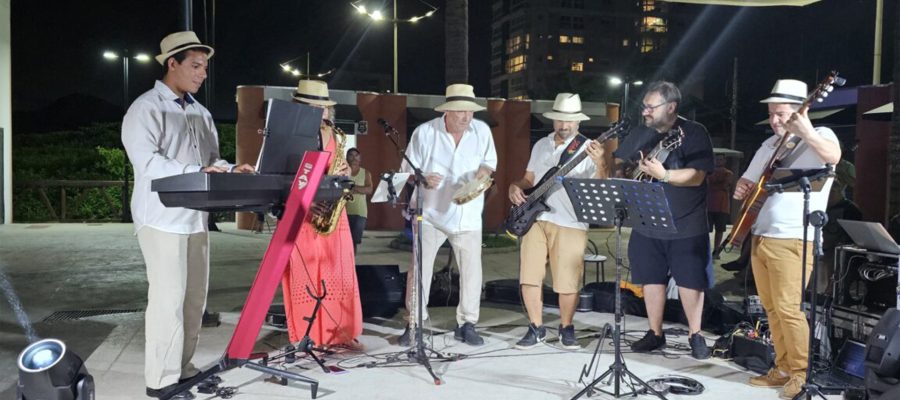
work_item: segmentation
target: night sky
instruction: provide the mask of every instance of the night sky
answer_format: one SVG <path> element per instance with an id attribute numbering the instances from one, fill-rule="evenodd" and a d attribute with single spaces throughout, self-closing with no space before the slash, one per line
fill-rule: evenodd
<path id="1" fill-rule="evenodd" d="M 765 95 L 778 77 L 792 77 L 812 83 L 830 68 L 840 69 L 851 85 L 871 84 L 874 0 L 826 0 L 804 8 L 775 7 L 751 8 L 675 5 L 691 26 L 684 37 L 676 38 L 660 75 L 679 80 L 704 79 L 706 102 L 726 109 L 733 57 L 740 57 L 742 127 L 764 117 L 764 111 L 756 102 Z M 102 58 L 103 49 L 125 48 L 157 55 L 160 38 L 177 29 L 178 0 L 149 1 L 38 1 L 12 0 L 13 110 L 18 111 L 36 110 L 74 92 L 95 96 L 121 108 L 122 98 L 122 62 L 113 63 Z M 300 1 L 280 0 L 239 1 L 221 0 L 216 2 L 215 98 L 211 108 L 216 119 L 233 120 L 235 112 L 234 95 L 236 85 L 295 85 L 297 79 L 281 71 L 279 63 L 311 52 L 314 72 L 338 67 L 338 73 L 359 70 L 391 74 L 391 24 L 376 24 L 355 13 L 349 2 L 341 0 Z M 445 85 L 443 67 L 443 0 L 428 1 L 441 9 L 435 16 L 416 25 L 400 25 L 400 92 L 441 94 Z M 470 80 L 479 96 L 489 96 L 491 0 L 470 0 Z M 131 99 L 150 88 L 163 70 L 155 61 L 147 64 L 131 63 L 130 92 Z M 886 1 L 885 17 L 883 82 L 891 82 L 893 22 L 897 15 L 894 1 Z M 417 0 L 398 0 L 401 18 L 423 13 L 429 9 Z M 194 0 L 194 30 L 204 39 L 203 5 L 212 6 L 212 0 Z M 370 9 L 382 2 L 387 11 L 391 1 L 366 1 Z M 333 84 L 333 88 L 354 89 Z"/>

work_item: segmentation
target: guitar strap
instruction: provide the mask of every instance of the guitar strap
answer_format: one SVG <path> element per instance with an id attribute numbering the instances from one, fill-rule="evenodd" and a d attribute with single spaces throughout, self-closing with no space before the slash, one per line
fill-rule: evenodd
<path id="1" fill-rule="evenodd" d="M 570 143 L 562 153 L 558 162 L 557 167 L 561 167 L 578 152 L 578 151 L 588 140 L 588 138 L 581 134 L 578 134 Z"/>

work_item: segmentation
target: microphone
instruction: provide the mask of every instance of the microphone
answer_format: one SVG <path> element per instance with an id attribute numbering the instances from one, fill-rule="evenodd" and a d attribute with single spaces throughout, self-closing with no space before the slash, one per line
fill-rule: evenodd
<path id="1" fill-rule="evenodd" d="M 377 122 L 382 126 L 384 131 L 386 135 L 390 135 L 392 132 L 396 132 L 397 131 L 382 118 L 378 118 Z"/>

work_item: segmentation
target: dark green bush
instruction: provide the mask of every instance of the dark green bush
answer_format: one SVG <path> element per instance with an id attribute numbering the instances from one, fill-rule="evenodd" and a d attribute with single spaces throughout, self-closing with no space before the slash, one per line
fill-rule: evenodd
<path id="1" fill-rule="evenodd" d="M 75 130 L 33 134 L 17 134 L 13 136 L 13 173 L 15 185 L 13 204 L 14 221 L 23 222 L 41 222 L 54 220 L 36 189 L 30 189 L 24 186 L 27 182 L 42 180 L 77 180 L 122 181 L 126 175 L 129 182 L 133 179 L 133 173 L 121 143 L 121 123 L 97 123 Z M 102 188 L 82 189 L 66 188 L 67 220 L 120 220 L 122 212 L 122 186 Z M 217 124 L 220 140 L 220 151 L 225 159 L 234 161 L 235 152 L 235 129 L 233 124 Z M 47 198 L 59 217 L 62 195 L 59 187 L 51 187 L 46 190 Z"/>

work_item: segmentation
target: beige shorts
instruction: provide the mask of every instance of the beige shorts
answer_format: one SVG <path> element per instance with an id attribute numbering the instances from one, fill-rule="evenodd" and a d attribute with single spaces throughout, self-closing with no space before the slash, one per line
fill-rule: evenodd
<path id="1" fill-rule="evenodd" d="M 547 221 L 537 221 L 522 239 L 520 257 L 520 284 L 536 286 L 542 286 L 545 277 L 547 261 L 549 261 L 554 292 L 562 294 L 571 294 L 579 292 L 584 267 L 583 260 L 584 252 L 587 241 L 587 232 L 579 229 L 563 227 Z"/>

